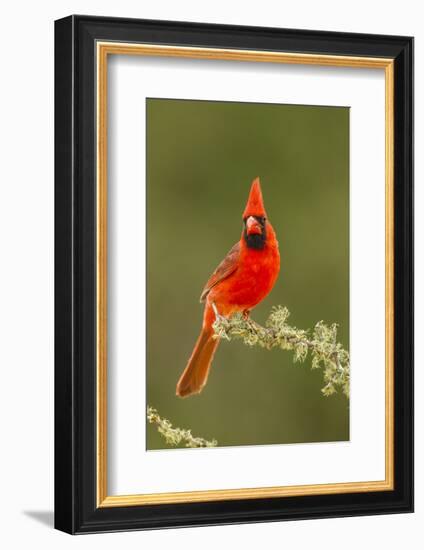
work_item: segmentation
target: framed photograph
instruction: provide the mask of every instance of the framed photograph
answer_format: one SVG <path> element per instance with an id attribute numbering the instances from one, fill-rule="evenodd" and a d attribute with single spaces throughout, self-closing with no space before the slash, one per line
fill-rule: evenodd
<path id="1" fill-rule="evenodd" d="M 74 534 L 124 530 L 404 512 L 413 510 L 413 115 L 413 38 L 403 37 L 76 16 L 55 22 L 55 528 Z"/>

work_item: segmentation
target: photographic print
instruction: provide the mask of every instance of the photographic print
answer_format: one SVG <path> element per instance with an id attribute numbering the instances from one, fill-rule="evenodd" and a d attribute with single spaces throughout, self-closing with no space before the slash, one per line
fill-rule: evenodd
<path id="1" fill-rule="evenodd" d="M 349 441 L 349 107 L 341 107 L 147 98 L 146 102 L 147 260 L 147 450 L 184 447 L 270 445 Z"/>
<path id="2" fill-rule="evenodd" d="M 403 37 L 111 18 L 72 15 L 55 22 L 55 527 L 71 534 L 407 512 L 413 510 L 413 281 L 412 180 L 413 38 Z"/>

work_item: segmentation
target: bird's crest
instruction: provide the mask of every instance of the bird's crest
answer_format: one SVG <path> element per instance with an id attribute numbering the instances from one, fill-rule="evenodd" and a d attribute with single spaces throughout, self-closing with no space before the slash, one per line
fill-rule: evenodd
<path id="1" fill-rule="evenodd" d="M 259 177 L 256 177 L 252 183 L 248 200 L 243 215 L 243 220 L 250 216 L 262 217 L 266 217 L 266 213 L 263 201 Z"/>

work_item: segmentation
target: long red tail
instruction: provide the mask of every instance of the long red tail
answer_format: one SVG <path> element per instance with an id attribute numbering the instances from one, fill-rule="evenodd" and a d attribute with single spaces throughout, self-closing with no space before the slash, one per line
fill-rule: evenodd
<path id="1" fill-rule="evenodd" d="M 180 397 L 186 397 L 196 393 L 200 393 L 207 381 L 210 368 L 214 355 L 219 343 L 219 339 L 214 337 L 215 334 L 210 321 L 210 312 L 205 310 L 205 318 L 203 326 L 191 356 L 186 367 L 181 376 L 177 384 L 176 391 L 176 395 Z"/>

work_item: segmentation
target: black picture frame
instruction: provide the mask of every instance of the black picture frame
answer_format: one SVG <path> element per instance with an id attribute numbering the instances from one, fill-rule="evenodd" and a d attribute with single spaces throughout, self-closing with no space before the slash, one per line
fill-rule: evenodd
<path id="1" fill-rule="evenodd" d="M 187 526 L 239 523 L 407 512 L 413 511 L 413 39 L 409 37 L 202 24 L 73 15 L 55 22 L 55 527 L 71 534 Z M 394 99 L 394 308 L 395 312 L 394 345 L 394 491 L 385 491 L 207 502 L 100 508 L 96 503 L 96 188 L 96 162 L 95 45 L 98 40 L 259 50 L 327 54 L 339 56 L 385 57 L 393 59 L 395 64 Z"/>

